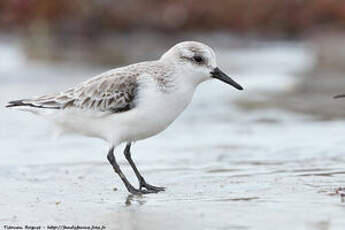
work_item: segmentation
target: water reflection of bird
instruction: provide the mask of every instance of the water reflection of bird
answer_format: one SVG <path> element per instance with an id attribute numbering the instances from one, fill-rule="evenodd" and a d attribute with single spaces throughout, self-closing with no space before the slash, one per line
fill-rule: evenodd
<path id="1" fill-rule="evenodd" d="M 10 101 L 7 106 L 8 107 L 32 112 L 53 121 L 62 132 L 69 132 L 103 139 L 109 143 L 110 147 L 107 157 L 114 170 L 118 174 L 130 193 L 137 194 L 155 193 L 160 191 L 164 191 L 164 187 L 159 187 L 148 184 L 141 175 L 131 157 L 131 143 L 140 140 L 156 135 L 165 129 L 175 120 L 191 101 L 192 97 L 197 86 L 203 81 L 216 78 L 242 91 L 241 86 L 221 71 L 216 64 L 215 52 L 209 47 L 199 42 L 183 42 L 176 45 L 162 55 L 159 60 L 139 63 L 111 70 L 60 93 L 28 99 Z M 114 154 L 114 148 L 122 143 L 127 143 L 124 152 L 125 156 L 135 173 L 139 181 L 139 190 L 132 186 L 123 173 L 116 161 Z"/>

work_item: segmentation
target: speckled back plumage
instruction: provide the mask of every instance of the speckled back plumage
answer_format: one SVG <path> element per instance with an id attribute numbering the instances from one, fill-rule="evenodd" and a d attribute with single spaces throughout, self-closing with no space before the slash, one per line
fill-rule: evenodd
<path id="1" fill-rule="evenodd" d="M 60 93 L 53 95 L 47 95 L 36 98 L 21 100 L 21 103 L 35 107 L 51 109 L 62 109 L 75 108 L 85 110 L 93 110 L 101 112 L 121 112 L 129 110 L 135 106 L 135 97 L 139 88 L 138 81 L 139 83 L 141 78 L 152 78 L 156 83 L 158 87 L 162 92 L 167 93 L 174 87 L 174 79 L 171 78 L 172 69 L 166 64 L 159 61 L 152 61 L 134 64 L 120 68 L 113 69 L 81 83 L 74 87 Z"/>

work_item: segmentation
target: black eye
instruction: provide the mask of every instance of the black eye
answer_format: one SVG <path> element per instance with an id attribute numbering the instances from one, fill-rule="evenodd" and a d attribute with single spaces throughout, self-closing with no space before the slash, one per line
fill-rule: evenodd
<path id="1" fill-rule="evenodd" d="M 202 63 L 203 62 L 203 58 L 201 56 L 197 55 L 193 57 L 193 60 L 198 63 Z"/>

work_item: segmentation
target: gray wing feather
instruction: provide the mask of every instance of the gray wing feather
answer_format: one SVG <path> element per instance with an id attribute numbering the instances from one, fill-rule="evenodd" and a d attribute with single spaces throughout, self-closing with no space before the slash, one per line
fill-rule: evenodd
<path id="1" fill-rule="evenodd" d="M 42 96 L 37 98 L 14 101 L 10 102 L 9 106 L 26 106 L 51 109 L 61 109 L 74 108 L 104 112 L 121 112 L 129 110 L 134 107 L 134 99 L 136 94 L 137 88 L 136 78 L 138 74 L 131 72 L 127 72 L 111 70 L 82 83 L 73 88 L 71 88 L 58 94 Z"/>
<path id="2" fill-rule="evenodd" d="M 121 112 L 129 110 L 135 106 L 135 99 L 139 87 L 138 86 L 137 80 L 142 78 L 142 76 L 149 76 L 156 81 L 159 89 L 164 93 L 168 93 L 176 86 L 173 78 L 169 77 L 172 72 L 171 66 L 155 61 L 152 62 L 143 62 L 108 71 L 80 84 L 75 87 L 54 95 L 49 95 L 31 99 L 18 100 L 10 102 L 6 107 L 25 106 L 52 109 L 61 109 L 74 108 L 86 110 L 92 110 L 102 112 Z"/>
<path id="3" fill-rule="evenodd" d="M 94 78 L 64 92 L 60 95 L 56 97 L 56 101 L 60 103 L 63 109 L 73 107 L 81 109 L 101 111 L 102 112 L 124 112 L 134 107 L 134 99 L 136 94 L 137 86 L 135 75 L 131 74 L 123 75 L 110 72 L 107 72 L 99 77 Z"/>

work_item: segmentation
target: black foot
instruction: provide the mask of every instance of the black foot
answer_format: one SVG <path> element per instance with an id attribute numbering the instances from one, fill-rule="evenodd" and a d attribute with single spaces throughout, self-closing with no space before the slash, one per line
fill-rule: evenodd
<path id="1" fill-rule="evenodd" d="M 156 193 L 156 191 L 150 190 L 144 190 L 140 188 L 141 189 L 137 189 L 131 186 L 130 186 L 126 188 L 128 189 L 128 190 L 131 194 L 136 195 L 141 195 L 145 194 Z"/>
<path id="2" fill-rule="evenodd" d="M 155 186 L 148 184 L 144 181 L 141 181 L 140 184 L 140 191 L 150 191 L 154 193 L 159 193 L 157 192 L 165 191 L 165 187 L 161 187 Z M 142 190 L 142 188 L 146 188 L 148 190 Z"/>

